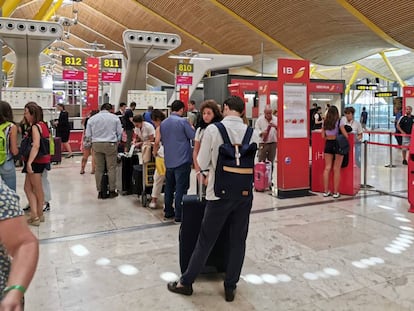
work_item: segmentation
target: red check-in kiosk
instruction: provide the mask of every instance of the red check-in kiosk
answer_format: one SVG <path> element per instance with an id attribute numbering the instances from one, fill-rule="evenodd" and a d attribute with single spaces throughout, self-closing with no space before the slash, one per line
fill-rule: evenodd
<path id="1" fill-rule="evenodd" d="M 348 139 L 350 146 L 348 165 L 344 168 L 341 169 L 339 192 L 345 195 L 356 195 L 360 189 L 361 179 L 361 143 L 355 140 L 356 138 L 354 134 L 350 133 Z M 323 179 L 323 173 L 325 166 L 324 150 L 325 140 L 322 138 L 321 131 L 312 131 L 312 157 L 311 180 L 311 190 L 314 192 L 324 192 Z M 329 191 L 333 193 L 333 169 L 331 172 L 329 186 Z"/>
<path id="2" fill-rule="evenodd" d="M 412 142 L 414 142 L 414 131 L 412 131 L 411 136 L 411 142 L 409 152 L 408 167 L 408 179 L 407 177 L 408 183 L 408 199 L 410 206 L 408 212 L 414 213 L 414 145 Z"/>
<path id="3" fill-rule="evenodd" d="M 278 136 L 277 167 L 277 189 L 279 198 L 286 198 L 307 195 L 310 187 L 309 182 L 309 115 L 309 61 L 304 60 L 286 59 L 278 59 Z"/>

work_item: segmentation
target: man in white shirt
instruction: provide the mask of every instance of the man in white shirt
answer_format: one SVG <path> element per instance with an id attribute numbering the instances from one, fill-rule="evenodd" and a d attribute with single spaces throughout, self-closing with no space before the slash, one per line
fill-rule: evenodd
<path id="1" fill-rule="evenodd" d="M 262 162 L 266 160 L 270 161 L 272 164 L 272 173 L 276 154 L 277 140 L 277 117 L 272 114 L 272 110 L 270 106 L 266 106 L 263 113 L 257 120 L 255 124 L 255 128 L 260 138 L 259 150 L 258 157 L 258 161 Z"/>
<path id="2" fill-rule="evenodd" d="M 363 128 L 359 121 L 355 120 L 354 117 L 355 109 L 352 107 L 346 107 L 344 110 L 344 115 L 341 120 L 340 125 L 342 126 L 349 125 L 352 129 L 352 133 L 356 134 L 356 137 L 359 142 L 362 138 L 363 130 Z"/>
<path id="3" fill-rule="evenodd" d="M 219 148 L 223 143 L 222 137 L 216 125 L 210 125 L 205 130 L 197 160 L 202 171 L 197 173 L 201 175 L 204 182 L 208 179 L 206 194 L 207 202 L 198 240 L 186 270 L 178 282 L 170 282 L 167 289 L 172 292 L 185 295 L 191 295 L 193 291 L 192 284 L 204 266 L 209 254 L 225 224 L 229 226 L 229 242 L 230 240 L 228 259 L 224 284 L 226 301 L 234 301 L 236 285 L 239 279 L 245 255 L 245 242 L 247 237 L 249 218 L 253 197 L 252 193 L 248 196 L 230 200 L 222 199 L 216 196 L 214 191 L 215 177 Z M 247 128 L 241 117 L 244 110 L 244 102 L 240 97 L 232 96 L 223 103 L 223 113 L 225 117 L 222 122 L 232 143 L 241 143 Z M 250 143 L 259 141 L 257 133 L 253 133 Z M 204 176 L 203 172 L 208 170 L 208 175 Z"/>
<path id="4" fill-rule="evenodd" d="M 118 116 L 110 112 L 112 109 L 112 104 L 106 103 L 101 106 L 101 111 L 90 118 L 88 122 L 85 135 L 92 140 L 92 150 L 94 151 L 96 168 L 95 169 L 95 179 L 98 192 L 98 198 L 103 199 L 104 198 L 101 192 L 101 182 L 106 166 L 108 174 L 109 184 L 109 198 L 117 197 L 116 186 L 117 147 L 119 141 L 120 141 L 122 133 L 122 126 Z"/>

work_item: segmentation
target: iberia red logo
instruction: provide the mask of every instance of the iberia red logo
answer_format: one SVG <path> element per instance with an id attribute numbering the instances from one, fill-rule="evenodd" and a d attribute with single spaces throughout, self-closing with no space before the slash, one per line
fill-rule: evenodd
<path id="1" fill-rule="evenodd" d="M 303 77 L 305 73 L 306 68 L 304 67 L 300 67 L 302 68 L 299 68 L 298 72 L 295 73 L 293 77 L 293 79 L 299 79 Z"/>

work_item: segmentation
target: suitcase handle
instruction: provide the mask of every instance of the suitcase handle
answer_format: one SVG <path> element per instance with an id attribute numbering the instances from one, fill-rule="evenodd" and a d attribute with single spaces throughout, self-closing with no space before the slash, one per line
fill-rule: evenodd
<path id="1" fill-rule="evenodd" d="M 200 202 L 203 201 L 203 183 L 199 182 L 198 178 L 196 176 L 196 183 L 198 186 L 198 197 Z M 196 173 L 199 174 L 203 176 L 204 178 L 208 178 L 206 177 L 209 176 L 204 173 L 209 172 L 209 170 L 200 170 L 200 171 Z"/>

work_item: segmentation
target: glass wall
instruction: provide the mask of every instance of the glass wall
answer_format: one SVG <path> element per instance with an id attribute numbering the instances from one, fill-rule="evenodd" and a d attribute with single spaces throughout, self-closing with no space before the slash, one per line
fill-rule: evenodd
<path id="1" fill-rule="evenodd" d="M 375 97 L 375 91 L 364 91 L 350 90 L 350 97 L 345 100 L 347 106 L 353 106 L 355 110 L 355 119 L 359 121 L 363 106 L 365 107 L 367 112 L 368 112 L 367 129 L 375 130 L 376 129 L 394 129 L 394 125 L 393 106 L 392 97 L 386 98 L 381 98 Z"/>

